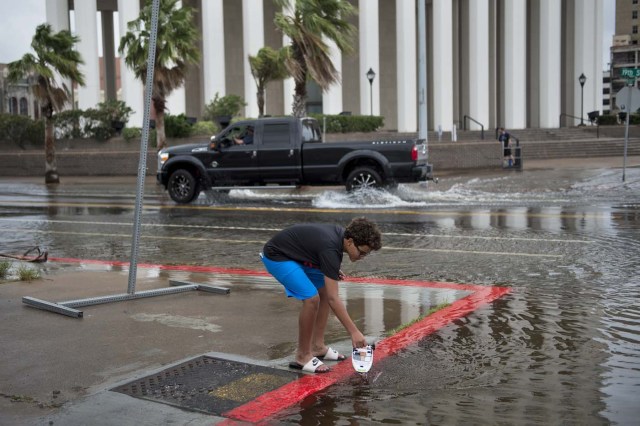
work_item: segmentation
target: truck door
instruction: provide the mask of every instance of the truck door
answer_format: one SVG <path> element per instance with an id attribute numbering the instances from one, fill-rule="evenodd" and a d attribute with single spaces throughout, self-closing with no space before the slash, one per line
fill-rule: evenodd
<path id="1" fill-rule="evenodd" d="M 263 123 L 261 145 L 258 155 L 258 161 L 261 179 L 265 183 L 278 183 L 283 184 L 300 182 L 301 177 L 301 168 L 300 143 L 296 140 L 295 129 L 290 121 L 282 122 L 275 121 Z"/>
<path id="2" fill-rule="evenodd" d="M 234 140 L 241 138 L 247 133 L 247 123 L 240 123 L 221 136 L 217 142 L 219 145 L 217 152 L 212 156 L 212 161 L 209 168 L 213 186 L 220 184 L 250 184 L 258 182 L 260 178 L 258 168 L 258 145 L 256 139 L 250 144 L 235 144 Z"/>

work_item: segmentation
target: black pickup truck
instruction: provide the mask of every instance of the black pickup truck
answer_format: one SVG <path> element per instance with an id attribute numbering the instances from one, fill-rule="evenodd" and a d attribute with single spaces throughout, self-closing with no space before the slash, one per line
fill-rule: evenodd
<path id="1" fill-rule="evenodd" d="M 323 143 L 320 129 L 316 119 L 310 118 L 280 117 L 241 121 L 234 123 L 212 138 L 210 142 L 169 147 L 158 152 L 158 168 L 157 179 L 168 191 L 171 198 L 178 203 L 188 203 L 196 199 L 200 191 L 210 189 L 223 191 L 235 188 L 263 188 L 323 185 L 345 185 L 348 191 L 368 187 L 394 186 L 400 183 L 418 182 L 432 179 L 432 167 L 427 162 L 427 146 L 415 140 L 340 142 Z M 253 134 L 246 138 L 250 128 Z"/>

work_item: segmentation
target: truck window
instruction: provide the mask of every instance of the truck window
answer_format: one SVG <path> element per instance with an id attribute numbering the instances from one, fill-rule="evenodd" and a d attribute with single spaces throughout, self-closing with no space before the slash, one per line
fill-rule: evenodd
<path id="1" fill-rule="evenodd" d="M 263 128 L 263 133 L 262 142 L 263 146 L 290 146 L 290 125 L 287 123 L 281 123 L 275 124 L 265 124 Z"/>
<path id="2" fill-rule="evenodd" d="M 301 120 L 302 128 L 302 142 L 322 142 L 322 136 L 319 128 L 314 121 L 308 120 Z"/>

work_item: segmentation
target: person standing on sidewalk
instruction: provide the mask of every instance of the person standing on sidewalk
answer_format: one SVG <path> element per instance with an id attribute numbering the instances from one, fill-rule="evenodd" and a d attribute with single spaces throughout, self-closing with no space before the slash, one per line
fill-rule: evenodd
<path id="1" fill-rule="evenodd" d="M 346 357 L 324 344 L 324 335 L 330 309 L 334 313 L 350 335 L 353 348 L 365 347 L 367 343 L 364 336 L 351 319 L 338 293 L 339 281 L 345 278 L 340 268 L 345 252 L 352 262 L 359 261 L 372 252 L 381 249 L 381 235 L 376 224 L 365 218 L 356 218 L 351 221 L 346 228 L 330 224 L 298 224 L 280 231 L 265 244 L 261 258 L 268 272 L 272 275 L 284 286 L 287 296 L 303 301 L 299 317 L 298 343 L 295 362 L 289 364 L 290 368 L 317 373 L 329 372 L 329 368 L 321 360 L 341 361 Z"/>
<path id="2" fill-rule="evenodd" d="M 504 161 L 508 167 L 513 167 L 514 158 L 512 154 L 511 147 L 510 135 L 502 126 L 499 130 L 499 134 L 498 141 L 502 144 Z"/>

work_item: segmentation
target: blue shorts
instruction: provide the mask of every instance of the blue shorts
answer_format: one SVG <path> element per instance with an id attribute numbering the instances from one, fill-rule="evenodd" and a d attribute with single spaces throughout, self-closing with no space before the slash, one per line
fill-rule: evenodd
<path id="1" fill-rule="evenodd" d="M 290 260 L 288 261 L 273 261 L 269 259 L 261 253 L 260 256 L 268 272 L 276 278 L 285 288 L 286 293 L 288 297 L 293 297 L 299 300 L 306 300 L 318 294 L 318 289 L 325 287 L 324 274 L 318 269 L 307 267 L 298 262 Z"/>

